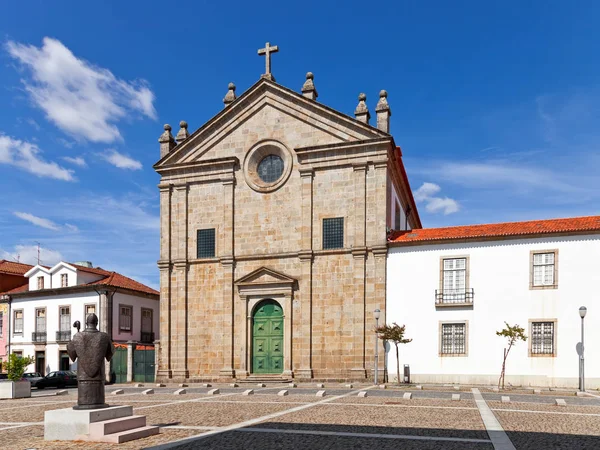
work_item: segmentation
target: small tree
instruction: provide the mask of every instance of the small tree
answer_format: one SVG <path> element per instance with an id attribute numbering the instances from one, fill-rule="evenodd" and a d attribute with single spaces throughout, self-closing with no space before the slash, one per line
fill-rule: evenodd
<path id="1" fill-rule="evenodd" d="M 399 344 L 403 344 L 410 343 L 413 339 L 408 339 L 404 337 L 405 331 L 405 325 L 400 326 L 395 322 L 391 325 L 383 325 L 379 327 L 375 330 L 379 338 L 384 341 L 390 341 L 395 344 L 396 354 L 397 369 L 398 379 L 398 384 L 400 384 L 399 359 Z"/>
<path id="2" fill-rule="evenodd" d="M 3 362 L 2 367 L 7 373 L 8 377 L 11 381 L 20 381 L 23 376 L 25 372 L 27 367 L 35 361 L 33 357 L 22 357 L 13 353 L 9 355 L 9 356 L 7 361 Z"/>
<path id="3" fill-rule="evenodd" d="M 527 340 L 527 336 L 524 334 L 525 330 L 517 324 L 510 326 L 506 321 L 505 323 L 506 327 L 500 331 L 496 331 L 497 336 L 507 337 L 508 348 L 504 348 L 504 354 L 501 372 L 498 384 L 498 387 L 504 389 L 505 370 L 506 360 L 509 353 L 513 345 L 517 344 L 517 341 L 521 340 L 525 342 Z"/>

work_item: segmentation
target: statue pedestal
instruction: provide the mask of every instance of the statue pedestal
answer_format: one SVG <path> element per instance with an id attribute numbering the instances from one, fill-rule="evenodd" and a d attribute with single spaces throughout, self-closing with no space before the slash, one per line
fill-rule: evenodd
<path id="1" fill-rule="evenodd" d="M 153 435 L 159 433 L 159 428 L 154 426 L 146 426 L 146 416 L 133 416 L 132 406 L 112 406 L 107 408 L 97 409 L 76 410 L 69 408 L 46 411 L 44 418 L 44 440 L 82 440 L 100 442 L 120 443 Z"/>

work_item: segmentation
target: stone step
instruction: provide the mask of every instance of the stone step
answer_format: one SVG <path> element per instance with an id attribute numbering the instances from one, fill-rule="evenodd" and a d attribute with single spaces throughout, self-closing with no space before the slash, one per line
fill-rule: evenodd
<path id="1" fill-rule="evenodd" d="M 138 415 L 127 417 L 114 419 L 90 424 L 89 431 L 90 438 L 93 440 L 104 437 L 103 436 L 146 426 L 146 416 Z"/>
<path id="2" fill-rule="evenodd" d="M 103 442 L 112 443 L 122 443 L 134 440 L 143 438 L 154 435 L 159 434 L 159 426 L 146 426 L 142 427 L 136 428 L 129 430 L 120 432 L 107 435 L 97 441 Z"/>

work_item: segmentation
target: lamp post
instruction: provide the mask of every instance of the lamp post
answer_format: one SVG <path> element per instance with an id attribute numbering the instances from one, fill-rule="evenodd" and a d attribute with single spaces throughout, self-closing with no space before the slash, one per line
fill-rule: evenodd
<path id="1" fill-rule="evenodd" d="M 586 306 L 579 307 L 579 314 L 581 318 L 581 343 L 580 366 L 580 389 L 583 393 L 585 390 L 584 363 L 584 320 L 587 310 Z"/>
<path id="2" fill-rule="evenodd" d="M 376 330 L 375 334 L 375 358 L 374 379 L 374 384 L 377 385 L 378 383 L 378 335 Z M 378 328 L 378 322 L 380 315 L 380 311 L 379 309 L 375 309 L 373 313 L 376 323 L 376 329 Z"/>

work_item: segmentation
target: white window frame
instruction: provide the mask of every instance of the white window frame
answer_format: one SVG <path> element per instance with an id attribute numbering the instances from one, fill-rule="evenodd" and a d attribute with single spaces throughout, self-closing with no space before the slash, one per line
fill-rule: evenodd
<path id="1" fill-rule="evenodd" d="M 68 287 L 68 275 L 67 273 L 63 273 L 62 275 L 61 273 L 61 287 Z"/>
<path id="2" fill-rule="evenodd" d="M 556 289 L 558 286 L 558 249 L 553 249 L 551 250 L 532 250 L 530 253 L 530 289 Z"/>
<path id="3" fill-rule="evenodd" d="M 44 288 L 44 276 L 38 276 L 37 279 L 37 289 L 39 290 L 43 290 Z"/>
<path id="4" fill-rule="evenodd" d="M 24 331 L 24 310 L 22 309 L 16 309 L 14 310 L 13 311 L 13 335 L 23 335 Z M 20 331 L 17 330 L 17 317 L 16 317 L 19 312 L 21 313 L 20 324 Z"/>
<path id="5" fill-rule="evenodd" d="M 119 331 L 126 333 L 133 333 L 133 307 L 130 305 L 119 304 Z M 124 317 L 129 317 L 129 324 L 128 328 L 124 321 Z M 129 315 L 122 314 L 126 307 L 129 311 Z"/>

